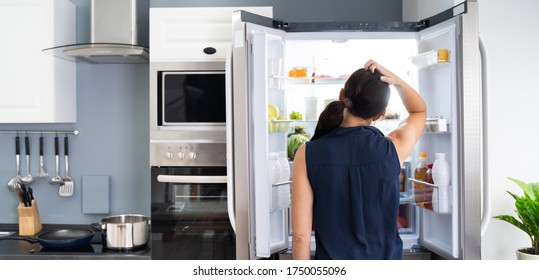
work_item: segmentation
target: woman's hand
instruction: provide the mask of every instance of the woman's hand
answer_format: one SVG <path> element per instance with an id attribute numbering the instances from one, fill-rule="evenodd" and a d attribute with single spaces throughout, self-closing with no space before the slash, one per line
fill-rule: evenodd
<path id="1" fill-rule="evenodd" d="M 377 69 L 381 75 L 382 75 L 380 79 L 382 81 L 391 85 L 395 85 L 397 86 L 402 84 L 402 80 L 397 76 L 387 69 L 373 60 L 371 59 L 365 63 L 364 68 L 372 72 L 373 74 Z"/>

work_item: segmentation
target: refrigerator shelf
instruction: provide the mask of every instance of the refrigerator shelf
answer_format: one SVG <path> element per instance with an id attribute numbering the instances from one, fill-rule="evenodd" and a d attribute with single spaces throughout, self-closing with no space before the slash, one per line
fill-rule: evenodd
<path id="1" fill-rule="evenodd" d="M 290 124 L 290 126 L 302 126 L 309 124 L 315 123 L 318 121 L 310 120 L 273 120 L 270 122 L 280 124 Z"/>
<path id="2" fill-rule="evenodd" d="M 300 126 L 307 126 L 312 124 L 316 125 L 317 121 L 289 120 L 272 120 L 268 122 L 268 132 L 271 133 L 284 133 L 288 132 L 291 127 Z"/>
<path id="3" fill-rule="evenodd" d="M 293 78 L 287 77 L 278 77 L 276 76 L 271 78 L 280 79 L 286 79 L 287 85 L 312 86 L 321 85 L 319 84 L 329 85 L 333 84 L 334 85 L 341 85 L 345 83 L 346 79 L 342 78 L 316 78 L 315 77 L 314 82 L 312 77 Z"/>
<path id="4" fill-rule="evenodd" d="M 314 84 L 343 84 L 345 83 L 347 79 L 343 78 L 316 78 L 315 77 Z"/>
<path id="5" fill-rule="evenodd" d="M 412 194 L 401 193 L 400 196 L 400 204 L 415 204 L 414 198 Z"/>

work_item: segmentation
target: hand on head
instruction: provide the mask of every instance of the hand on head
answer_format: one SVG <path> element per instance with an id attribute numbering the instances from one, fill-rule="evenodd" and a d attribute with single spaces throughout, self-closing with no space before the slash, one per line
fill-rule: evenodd
<path id="1" fill-rule="evenodd" d="M 377 70 L 381 75 L 381 76 L 380 80 L 391 85 L 395 84 L 400 83 L 400 79 L 394 74 L 390 71 L 373 60 L 371 59 L 365 63 L 364 68 L 368 70 L 372 73 L 373 73 Z"/>

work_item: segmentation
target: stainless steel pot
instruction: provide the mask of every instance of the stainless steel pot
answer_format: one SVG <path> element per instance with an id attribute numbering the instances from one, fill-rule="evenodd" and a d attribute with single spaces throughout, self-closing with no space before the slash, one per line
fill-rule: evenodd
<path id="1" fill-rule="evenodd" d="M 103 246 L 108 249 L 121 250 L 131 250 L 147 246 L 149 235 L 149 229 L 150 219 L 146 216 L 134 214 L 126 214 L 122 215 L 110 216 L 101 220 L 102 240 Z"/>

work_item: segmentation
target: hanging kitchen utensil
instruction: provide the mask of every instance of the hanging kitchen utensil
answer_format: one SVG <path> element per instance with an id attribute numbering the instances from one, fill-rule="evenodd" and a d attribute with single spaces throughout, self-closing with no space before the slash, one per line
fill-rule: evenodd
<path id="1" fill-rule="evenodd" d="M 19 187 L 21 175 L 20 174 L 20 139 L 18 135 L 17 135 L 15 139 L 15 144 L 16 164 L 16 176 L 9 181 L 8 183 L 8 187 L 10 191 L 17 192 L 21 201 L 22 203 L 22 201 L 19 190 L 20 190 L 20 185 Z"/>
<path id="2" fill-rule="evenodd" d="M 48 178 L 48 174 L 45 168 L 44 167 L 44 162 L 43 158 L 44 150 L 44 140 L 43 136 L 40 136 L 39 140 L 40 158 L 39 180 L 44 180 Z"/>
<path id="3" fill-rule="evenodd" d="M 33 181 L 33 179 L 30 173 L 30 151 L 29 142 L 29 138 L 28 134 L 25 138 L 25 144 L 26 164 L 26 176 L 25 176 L 21 178 L 21 182 L 26 185 L 32 183 Z"/>
<path id="4" fill-rule="evenodd" d="M 65 168 L 65 175 L 63 179 L 63 183 L 60 188 L 59 191 L 59 195 L 62 196 L 72 196 L 73 194 L 74 183 L 73 179 L 69 176 L 68 152 L 68 138 L 66 135 L 64 138 L 64 148 Z"/>
<path id="5" fill-rule="evenodd" d="M 57 185 L 61 185 L 63 184 L 63 180 L 59 175 L 59 139 L 57 135 L 55 138 L 55 159 L 56 173 L 55 177 L 52 177 L 49 182 L 50 184 Z"/>
<path id="6" fill-rule="evenodd" d="M 25 236 L 14 236 L 0 237 L 0 241 L 3 240 L 21 240 L 26 241 L 32 243 L 38 243 L 47 249 L 54 250 L 61 250 L 66 251 L 76 249 L 88 245 L 95 235 L 95 231 L 88 229 L 63 229 L 57 230 L 48 231 L 40 233 L 34 238 L 29 237 Z"/>

